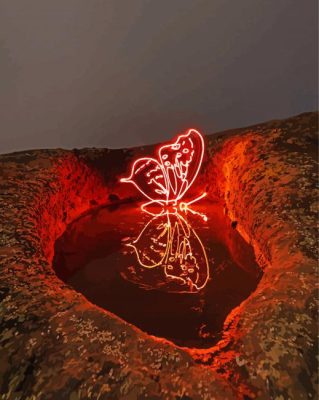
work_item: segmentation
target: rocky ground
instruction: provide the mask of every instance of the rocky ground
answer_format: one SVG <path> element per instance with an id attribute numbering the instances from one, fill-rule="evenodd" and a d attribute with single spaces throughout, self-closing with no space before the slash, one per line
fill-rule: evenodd
<path id="1" fill-rule="evenodd" d="M 88 209 L 112 201 L 121 200 L 136 194 L 118 185 L 118 176 L 126 172 L 133 157 L 149 152 L 150 148 L 123 150 L 91 149 L 75 150 L 34 150 L 0 156 L 0 399 L 9 399 L 185 399 L 317 399 L 317 257 L 316 227 L 318 207 L 316 187 L 317 181 L 317 141 L 318 113 L 306 113 L 299 116 L 208 136 L 205 164 L 198 185 L 205 185 L 211 198 L 219 200 L 243 237 L 252 245 L 264 274 L 255 292 L 229 315 L 224 326 L 223 339 L 211 349 L 182 349 L 167 341 L 149 336 L 114 315 L 96 307 L 57 278 L 51 267 L 54 241 L 64 230 L 66 225 Z"/>

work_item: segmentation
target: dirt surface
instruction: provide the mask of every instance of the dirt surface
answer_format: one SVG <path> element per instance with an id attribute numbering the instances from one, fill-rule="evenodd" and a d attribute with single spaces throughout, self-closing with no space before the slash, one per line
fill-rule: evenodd
<path id="1" fill-rule="evenodd" d="M 219 200 L 244 239 L 252 245 L 264 274 L 255 292 L 228 315 L 224 327 L 222 340 L 210 349 L 182 349 L 167 341 L 150 336 L 112 314 L 95 306 L 56 277 L 52 269 L 54 242 L 64 231 L 67 224 L 89 209 L 98 205 L 133 198 L 137 193 L 118 185 L 118 177 L 126 172 L 135 155 L 149 154 L 152 147 L 126 150 L 86 149 L 70 151 L 62 150 L 35 150 L 0 156 L 0 389 L 1 399 L 190 399 L 317 399 L 317 255 L 316 228 L 318 207 L 316 186 L 317 182 L 317 141 L 318 113 L 307 113 L 286 120 L 269 122 L 251 127 L 208 136 L 205 163 L 198 185 L 207 189 L 210 198 Z"/>

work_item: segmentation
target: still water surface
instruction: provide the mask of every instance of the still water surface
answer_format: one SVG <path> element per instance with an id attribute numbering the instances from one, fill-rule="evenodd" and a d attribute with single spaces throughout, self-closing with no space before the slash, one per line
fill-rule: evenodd
<path id="1" fill-rule="evenodd" d="M 93 303 L 115 314 L 150 334 L 168 339 L 181 346 L 196 347 L 209 347 L 220 339 L 224 320 L 230 311 L 237 306 L 254 291 L 261 277 L 261 272 L 256 262 L 253 250 L 243 239 L 219 205 L 203 201 L 196 209 L 208 217 L 207 223 L 198 215 L 179 213 L 166 213 L 153 217 L 140 211 L 138 205 L 130 204 L 98 208 L 82 216 L 68 226 L 65 232 L 56 242 L 55 247 L 54 268 L 58 276 Z"/>

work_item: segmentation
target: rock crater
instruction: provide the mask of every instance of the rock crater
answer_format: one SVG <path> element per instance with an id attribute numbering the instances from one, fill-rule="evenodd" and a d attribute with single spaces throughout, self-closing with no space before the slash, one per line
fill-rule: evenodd
<path id="1" fill-rule="evenodd" d="M 317 199 L 317 141 L 318 113 L 307 113 L 285 120 L 273 121 L 246 128 L 206 136 L 207 149 L 203 171 L 197 184 L 206 187 L 210 198 L 221 202 L 235 229 L 253 246 L 258 262 L 264 273 L 256 290 L 227 316 L 221 340 L 210 349 L 193 349 L 181 348 L 168 341 L 150 336 L 112 314 L 95 306 L 56 277 L 52 268 L 54 243 L 70 222 L 91 208 L 107 203 L 134 199 L 136 192 L 118 184 L 118 177 L 125 172 L 134 157 L 149 153 L 151 147 L 122 150 L 95 149 L 67 150 L 34 150 L 0 155 L 0 399 L 181 399 L 315 399 L 317 395 L 316 337 L 317 333 L 317 255 L 316 229 L 318 204 Z"/>

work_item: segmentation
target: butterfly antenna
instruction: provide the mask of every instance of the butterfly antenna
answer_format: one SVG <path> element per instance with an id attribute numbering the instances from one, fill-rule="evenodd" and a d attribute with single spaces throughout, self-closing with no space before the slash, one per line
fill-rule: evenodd
<path id="1" fill-rule="evenodd" d="M 201 217 L 206 223 L 208 220 L 207 216 L 204 214 L 199 212 L 187 207 L 187 205 L 184 210 L 185 210 L 186 214 L 188 211 L 195 215 L 197 215 Z"/>
<path id="2" fill-rule="evenodd" d="M 207 193 L 208 192 L 205 192 L 200 195 L 200 196 L 189 202 L 185 203 L 186 205 L 187 206 L 196 202 L 205 197 L 206 197 Z"/>
<path id="3" fill-rule="evenodd" d="M 186 203 L 186 202 L 181 203 L 180 206 L 181 211 L 185 211 L 186 214 L 188 211 L 195 215 L 199 215 L 205 222 L 208 220 L 207 216 L 204 214 L 194 210 L 188 206 L 198 201 L 206 196 L 207 195 L 206 191 L 199 196 L 191 201 Z"/>

